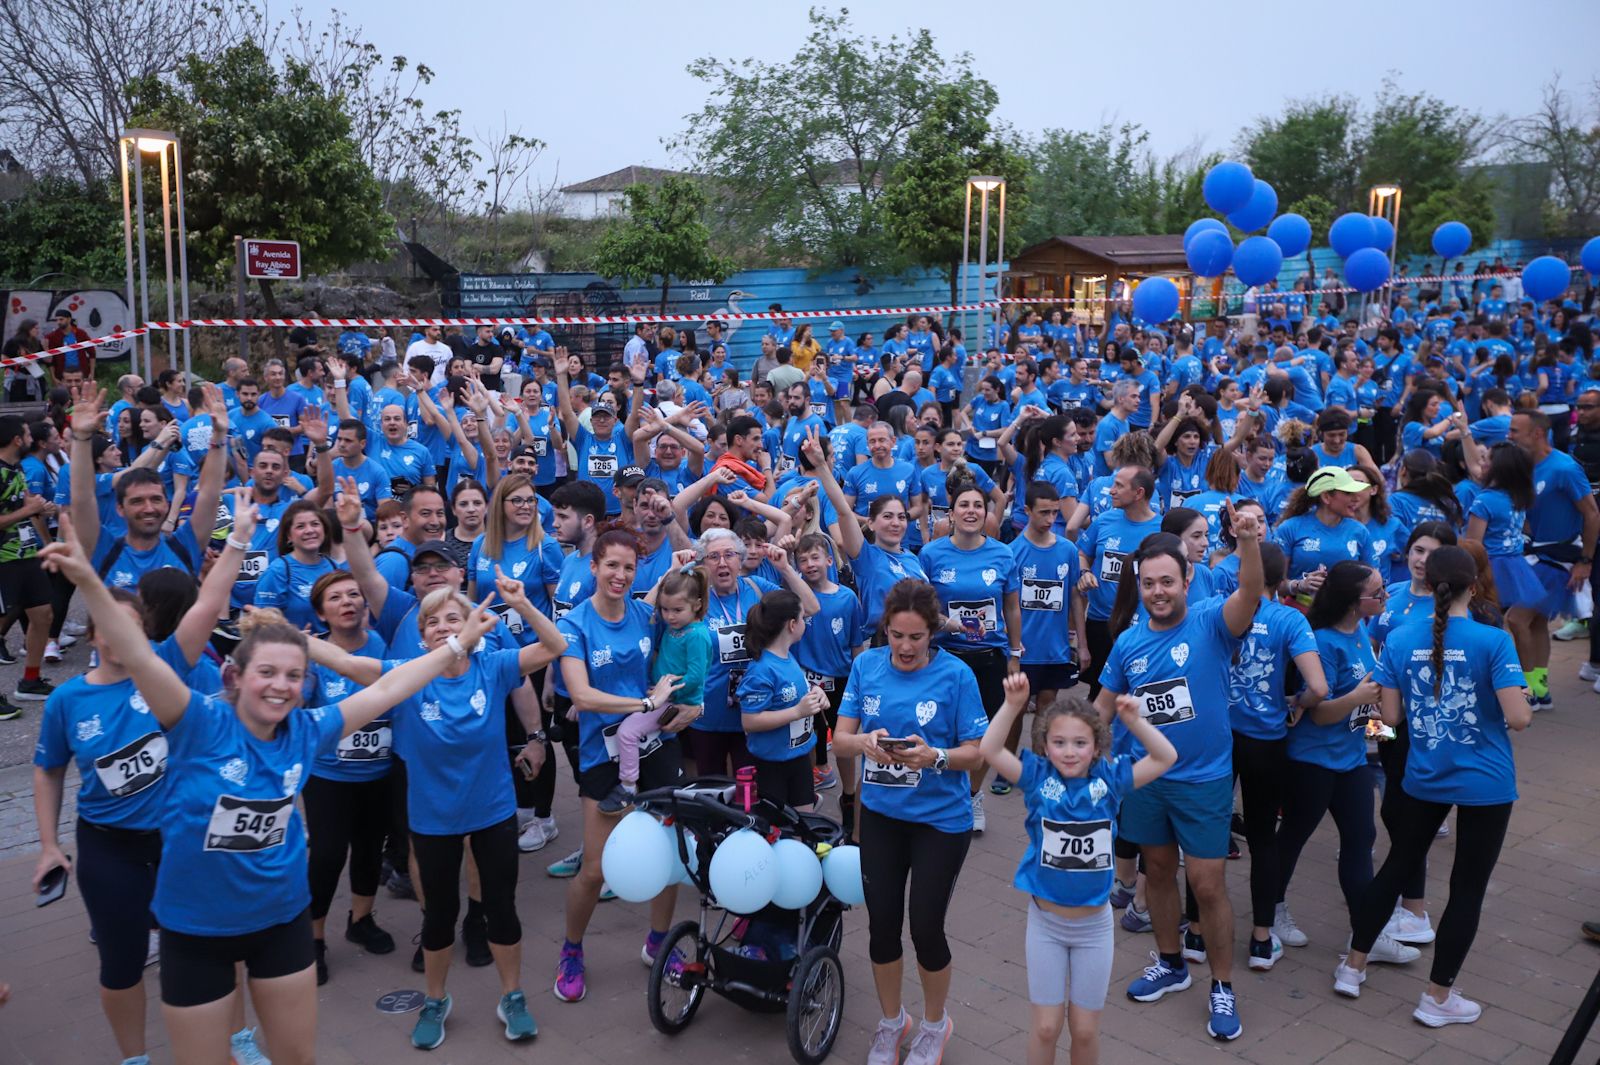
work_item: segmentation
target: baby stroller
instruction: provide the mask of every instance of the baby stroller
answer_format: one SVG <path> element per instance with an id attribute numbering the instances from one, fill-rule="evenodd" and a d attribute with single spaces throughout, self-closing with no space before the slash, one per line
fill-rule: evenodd
<path id="1" fill-rule="evenodd" d="M 845 906 L 823 886 L 816 899 L 798 911 L 771 905 L 745 918 L 719 909 L 709 883 L 710 861 L 718 845 L 732 833 L 746 827 L 768 837 L 775 833 L 810 845 L 843 843 L 842 826 L 822 815 L 802 812 L 760 798 L 748 813 L 734 802 L 735 783 L 726 777 L 702 777 L 683 785 L 638 794 L 634 806 L 663 819 L 675 835 L 679 856 L 701 896 L 700 921 L 682 921 L 670 929 L 657 954 L 648 981 L 648 1013 L 656 1029 L 673 1036 L 689 1026 L 708 989 L 756 1013 L 787 1013 L 787 1036 L 792 1057 L 803 1065 L 817 1065 L 830 1054 L 842 1020 L 844 981 L 839 955 Z"/>

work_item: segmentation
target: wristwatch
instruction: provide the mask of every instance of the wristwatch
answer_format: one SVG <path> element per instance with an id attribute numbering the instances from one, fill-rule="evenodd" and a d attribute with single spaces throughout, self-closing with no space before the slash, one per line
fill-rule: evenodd
<path id="1" fill-rule="evenodd" d="M 528 743 L 543 743 L 548 742 L 547 732 L 543 729 L 539 729 L 527 733 L 526 739 Z"/>
<path id="2" fill-rule="evenodd" d="M 948 757 L 948 752 L 942 748 L 935 748 L 935 759 L 932 768 L 938 771 L 943 771 L 947 769 L 949 764 Z"/>

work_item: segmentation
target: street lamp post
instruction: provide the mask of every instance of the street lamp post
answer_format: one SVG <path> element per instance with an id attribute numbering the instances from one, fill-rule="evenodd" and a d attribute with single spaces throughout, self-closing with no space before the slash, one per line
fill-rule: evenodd
<path id="1" fill-rule="evenodd" d="M 999 237 L 1003 256 L 1005 213 L 1005 179 L 997 176 L 973 176 L 966 181 L 966 208 L 963 239 L 962 288 L 962 304 L 967 304 L 966 269 L 970 231 L 972 190 L 977 189 L 980 196 L 980 231 L 978 263 L 979 267 L 977 301 L 981 304 L 986 299 L 987 277 L 987 239 L 989 212 L 989 193 L 999 189 Z M 981 311 L 978 316 L 980 327 L 985 321 Z M 999 275 L 997 271 L 996 295 L 999 295 Z M 982 345 L 981 335 L 971 342 Z M 966 312 L 962 311 L 963 327 L 966 321 Z M 1002 260 L 997 258 L 997 268 L 1001 269 Z M 998 306 L 995 320 L 998 334 Z"/>
<path id="2" fill-rule="evenodd" d="M 123 192 L 126 277 L 126 289 L 130 311 L 135 303 L 134 234 L 137 230 L 139 307 L 143 322 L 150 319 L 147 245 L 146 241 L 143 166 L 143 155 L 159 155 L 163 226 L 163 241 L 168 321 L 177 320 L 180 305 L 184 320 L 189 316 L 188 278 L 181 148 L 174 133 L 148 129 L 126 129 L 118 140 Z M 148 382 L 154 375 L 149 333 L 144 334 L 142 344 L 144 355 L 143 375 Z M 187 377 L 191 369 L 190 340 L 185 330 L 183 337 L 183 368 Z M 176 191 L 177 231 L 177 259 L 174 263 L 173 232 L 174 186 Z M 176 365 L 176 344 L 169 331 L 168 365 Z M 132 172 L 132 197 L 130 201 L 130 168 Z M 135 358 L 133 370 L 140 370 Z"/>
<path id="3" fill-rule="evenodd" d="M 1397 251 L 1400 229 L 1400 208 L 1402 196 L 1402 187 L 1397 183 L 1383 183 L 1371 187 L 1369 191 L 1369 215 L 1384 218 L 1392 227 L 1395 236 L 1387 250 L 1390 266 L 1390 281 L 1386 287 L 1392 286 L 1396 269 Z"/>

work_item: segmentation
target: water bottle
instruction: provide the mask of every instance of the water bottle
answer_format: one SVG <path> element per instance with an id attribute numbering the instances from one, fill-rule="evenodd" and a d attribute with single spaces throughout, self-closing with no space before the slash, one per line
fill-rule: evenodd
<path id="1" fill-rule="evenodd" d="M 746 813 L 750 813 L 758 798 L 756 779 L 756 770 L 752 765 L 736 769 L 736 800 Z"/>

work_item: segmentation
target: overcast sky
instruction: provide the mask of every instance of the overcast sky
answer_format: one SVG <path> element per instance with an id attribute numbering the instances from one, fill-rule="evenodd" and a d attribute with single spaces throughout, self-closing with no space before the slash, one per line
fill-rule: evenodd
<path id="1" fill-rule="evenodd" d="M 1065 2 L 982 4 L 941 0 L 889 3 L 872 0 L 847 5 L 859 31 L 880 36 L 926 26 L 947 55 L 969 50 L 1000 95 L 998 116 L 1026 133 L 1050 127 L 1085 129 L 1111 119 L 1138 122 L 1151 132 L 1152 148 L 1170 154 L 1197 142 L 1207 149 L 1228 149 L 1238 130 L 1260 115 L 1278 113 L 1286 100 L 1338 92 L 1369 100 L 1387 72 L 1395 71 L 1405 91 L 1425 91 L 1488 114 L 1522 115 L 1537 107 L 1542 85 L 1556 72 L 1571 89 L 1585 90 L 1600 72 L 1600 1 L 1538 0 L 1528 7 L 1477 0 L 1422 4 L 1353 0 L 1333 5 L 1147 1 L 1138 5 Z M 438 71 L 423 97 L 430 108 L 460 107 L 465 129 L 489 133 L 503 122 L 549 144 L 537 167 L 542 182 L 576 183 L 631 164 L 675 165 L 663 144 L 706 99 L 705 87 L 684 71 L 700 55 L 778 60 L 791 56 L 806 34 L 808 4 L 789 0 L 697 0 L 676 4 L 620 0 L 606 3 L 404 0 L 339 0 L 338 5 L 386 55 L 403 54 Z M 305 12 L 314 19 L 322 8 L 310 1 Z"/>

